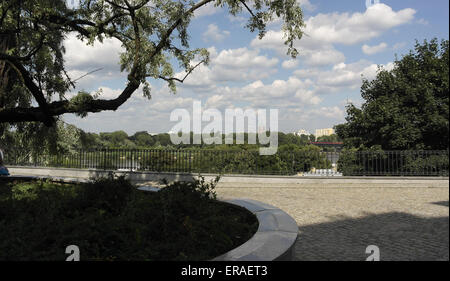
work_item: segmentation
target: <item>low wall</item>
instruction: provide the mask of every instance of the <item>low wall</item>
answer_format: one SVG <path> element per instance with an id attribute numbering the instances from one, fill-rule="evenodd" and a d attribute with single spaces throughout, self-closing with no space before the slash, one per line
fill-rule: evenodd
<path id="1" fill-rule="evenodd" d="M 239 187 L 252 186 L 271 187 L 296 186 L 300 187 L 304 186 L 335 187 L 372 187 L 376 186 L 383 187 L 449 187 L 449 177 L 326 177 L 280 176 L 248 175 L 222 175 L 218 187 Z M 42 176 L 59 177 L 79 179 L 86 179 L 98 177 L 106 177 L 112 172 L 119 176 L 124 175 L 135 183 L 157 184 L 164 179 L 169 182 L 178 181 L 191 181 L 198 176 L 194 174 L 156 172 L 141 172 L 119 171 L 84 169 L 54 168 L 8 166 L 9 171 L 11 175 L 23 175 Z M 208 181 L 216 176 L 211 174 L 202 174 Z"/>
<path id="2" fill-rule="evenodd" d="M 213 261 L 289 261 L 293 260 L 293 249 L 298 236 L 298 227 L 296 221 L 289 215 L 282 210 L 278 208 L 268 204 L 254 200 L 248 199 L 232 199 L 224 202 L 242 207 L 253 213 L 257 217 L 259 224 L 258 231 L 248 241 L 236 248 L 224 254 L 213 259 Z"/>

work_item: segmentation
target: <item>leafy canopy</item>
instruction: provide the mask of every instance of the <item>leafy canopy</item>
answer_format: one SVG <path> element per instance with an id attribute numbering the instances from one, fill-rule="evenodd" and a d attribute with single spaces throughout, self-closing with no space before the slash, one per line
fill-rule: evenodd
<path id="1" fill-rule="evenodd" d="M 372 81 L 364 80 L 361 90 L 362 98 L 366 101 L 360 109 L 351 104 L 347 108 L 346 123 L 336 126 L 336 131 L 340 138 L 344 139 L 346 146 L 355 147 L 366 147 L 379 146 L 383 149 L 390 150 L 397 150 L 448 149 L 449 133 L 449 40 L 443 40 L 439 43 L 436 38 L 429 42 L 425 40 L 422 44 L 416 42 L 415 48 L 402 58 L 395 60 L 395 67 L 391 70 L 379 69 L 376 78 Z"/>
<path id="2" fill-rule="evenodd" d="M 165 80 L 172 91 L 176 91 L 176 82 L 183 83 L 186 78 L 200 64 L 209 62 L 209 55 L 206 49 L 190 49 L 188 28 L 196 10 L 208 4 L 218 7 L 226 7 L 231 15 L 235 15 L 242 12 L 248 13 L 249 19 L 246 27 L 253 31 L 259 32 L 259 38 L 264 37 L 266 30 L 266 24 L 277 17 L 282 19 L 288 54 L 295 58 L 298 52 L 293 43 L 302 37 L 304 24 L 302 11 L 296 0 L 256 0 L 252 1 L 240 0 L 203 0 L 199 1 L 185 0 L 170 1 L 166 0 L 81 0 L 79 7 L 69 8 L 64 0 L 11 0 L 0 2 L 0 35 L 1 39 L 0 54 L 0 123 L 10 122 L 39 121 L 49 126 L 55 123 L 55 117 L 67 113 L 74 113 L 84 117 L 89 113 L 107 110 L 115 110 L 128 100 L 141 84 L 144 96 L 150 98 L 151 94 L 148 78 Z M 125 50 L 121 55 L 121 70 L 128 73 L 126 84 L 121 94 L 117 98 L 108 100 L 97 98 L 86 93 L 81 93 L 68 101 L 64 95 L 76 84 L 65 73 L 63 40 L 68 33 L 75 33 L 78 39 L 90 44 L 97 40 L 101 41 L 105 38 L 117 38 Z M 184 78 L 174 77 L 174 70 L 177 66 L 184 69 L 186 74 Z"/>

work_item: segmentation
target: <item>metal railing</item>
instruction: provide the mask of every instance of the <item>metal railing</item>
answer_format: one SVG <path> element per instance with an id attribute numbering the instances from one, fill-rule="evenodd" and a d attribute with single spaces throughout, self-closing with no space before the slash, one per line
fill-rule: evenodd
<path id="1" fill-rule="evenodd" d="M 345 151 L 341 153 L 338 163 L 339 170 L 345 175 L 360 176 L 449 176 L 449 151 L 430 151 Z"/>
<path id="2" fill-rule="evenodd" d="M 60 167 L 70 168 L 133 171 L 174 172 L 187 173 L 207 173 L 240 174 L 326 176 L 448 176 L 449 167 L 448 158 L 448 151 L 355 151 L 325 152 L 313 150 L 304 150 L 292 152 L 282 152 L 269 156 L 262 156 L 256 151 L 193 150 L 173 150 L 151 149 L 140 150 L 118 149 L 100 149 L 98 150 L 79 150 L 72 153 L 53 155 L 34 155 L 30 154 L 26 156 L 6 152 L 4 161 L 6 165 L 17 166 Z"/>

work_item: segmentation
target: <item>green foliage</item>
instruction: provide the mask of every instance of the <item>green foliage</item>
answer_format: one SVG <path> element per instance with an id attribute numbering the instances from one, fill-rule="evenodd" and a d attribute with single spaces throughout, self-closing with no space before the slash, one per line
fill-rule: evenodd
<path id="1" fill-rule="evenodd" d="M 329 136 L 323 135 L 325 136 L 321 136 L 317 138 L 317 142 L 337 142 L 341 141 L 341 140 L 338 135 L 334 134 L 333 134 Z"/>
<path id="2" fill-rule="evenodd" d="M 37 24 L 36 19 L 46 14 L 65 12 L 65 0 L 30 0 L 24 1 L 16 0 L 0 1 L 0 10 L 2 14 L 2 21 L 0 25 L 0 53 L 5 53 L 9 55 L 22 58 L 32 54 L 31 58 L 21 60 L 22 65 L 29 70 L 40 89 L 48 99 L 53 96 L 64 96 L 65 92 L 70 89 L 71 84 L 64 71 L 64 62 L 63 58 L 64 50 L 63 42 L 64 36 L 63 30 L 46 21 L 41 21 Z M 28 88 L 24 85 L 22 76 L 8 63 L 0 59 L 1 78 L 0 89 L 0 109 L 18 106 L 25 108 L 31 106 L 33 97 Z"/>
<path id="3" fill-rule="evenodd" d="M 137 146 L 142 147 L 149 147 L 153 146 L 156 142 L 156 138 L 154 138 L 149 134 L 145 131 L 141 131 L 143 132 L 136 132 L 132 137 L 131 135 L 130 140 L 134 142 Z"/>
<path id="4" fill-rule="evenodd" d="M 439 44 L 436 38 L 429 42 L 425 41 L 421 44 L 417 42 L 414 50 L 400 59 L 396 59 L 394 69 L 390 70 L 379 69 L 376 79 L 372 81 L 364 80 L 361 90 L 362 96 L 365 102 L 360 109 L 351 104 L 347 108 L 346 123 L 336 126 L 336 133 L 344 140 L 346 147 L 370 147 L 374 145 L 380 145 L 383 150 L 397 150 L 448 149 L 449 137 L 449 40 L 442 40 Z"/>
<path id="5" fill-rule="evenodd" d="M 346 149 L 342 150 L 337 163 L 338 171 L 342 173 L 344 176 L 355 175 L 362 175 L 364 171 L 364 167 L 357 161 L 357 151 L 359 151 L 355 148 L 348 148 L 350 149 Z"/>
<path id="6" fill-rule="evenodd" d="M 30 159 L 36 159 L 44 155 L 73 155 L 79 149 L 83 147 L 81 144 L 81 137 L 85 132 L 72 125 L 64 123 L 63 121 L 58 120 L 55 127 L 45 127 L 42 123 L 32 122 L 34 123 L 21 124 L 15 128 L 9 127 L 4 129 L 3 134 L 0 135 L 0 147 L 3 147 L 4 151 L 8 156 L 8 158 L 13 159 L 18 162 L 27 161 Z"/>
<path id="7" fill-rule="evenodd" d="M 106 133 L 100 133 L 100 138 L 107 147 L 126 147 L 126 141 L 128 140 L 128 136 L 126 132 L 122 131 L 114 131 L 116 132 Z"/>
<path id="8" fill-rule="evenodd" d="M 94 100 L 94 97 L 90 94 L 86 92 L 79 92 L 78 94 L 71 98 L 70 102 L 70 106 L 76 111 L 76 115 L 83 118 L 87 116 L 89 111 L 89 105 L 92 100 Z"/>
<path id="9" fill-rule="evenodd" d="M 7 112 L 15 115 L 8 120 L 27 121 L 44 121 L 36 117 L 19 114 L 30 108 L 33 96 L 49 116 L 44 117 L 47 126 L 51 124 L 48 119 L 66 113 L 74 113 L 83 117 L 89 112 L 98 112 L 106 109 L 98 101 L 83 94 L 68 103 L 64 96 L 75 83 L 68 78 L 64 65 L 62 39 L 70 32 L 75 33 L 78 39 L 92 45 L 97 40 L 102 42 L 104 38 L 114 38 L 120 41 L 125 50 L 120 57 L 121 71 L 127 70 L 128 83 L 119 99 L 115 100 L 114 107 L 122 105 L 137 88 L 143 83 L 143 95 L 148 98 L 152 98 L 148 78 L 161 79 L 167 82 L 170 90 L 175 93 L 176 87 L 175 81 L 183 81 L 173 76 L 179 69 L 184 70 L 187 76 L 201 63 L 209 64 L 209 52 L 203 48 L 190 48 L 188 28 L 196 10 L 207 4 L 228 8 L 230 14 L 235 15 L 244 12 L 250 18 L 246 26 L 251 32 L 258 31 L 260 39 L 265 36 L 267 23 L 277 19 L 281 19 L 288 54 L 293 57 L 297 57 L 298 52 L 294 45 L 295 41 L 302 38 L 304 26 L 302 10 L 296 0 L 282 0 L 270 1 L 266 0 L 246 1 L 227 0 L 181 1 L 146 0 L 142 1 L 105 0 L 80 0 L 77 8 L 70 8 L 65 0 L 12 0 L 0 2 L 1 19 L 0 32 L 1 36 L 0 57 L 1 80 L 6 82 L 6 86 L 0 88 L 0 97 L 6 97 L 7 103 L 0 106 L 13 110 Z M 59 101 L 48 103 L 54 95 L 59 95 Z M 32 77 L 25 83 L 25 77 Z M 6 93 L 13 93 L 10 98 Z"/>
<path id="10" fill-rule="evenodd" d="M 448 176 L 449 168 L 448 152 L 442 151 L 385 151 L 381 150 L 380 146 L 375 146 L 369 149 L 360 152 L 357 148 L 344 149 L 341 153 L 338 162 L 338 171 L 342 172 L 344 176 L 378 175 L 387 176 L 396 176 L 400 175 L 405 176 L 412 176 L 416 175 L 427 176 Z"/>
<path id="11" fill-rule="evenodd" d="M 46 182 L 16 183 L 12 184 L 0 183 L 0 260 L 66 260 L 65 248 L 69 245 L 77 245 L 81 251 L 81 260 L 207 260 L 224 253 L 247 241 L 256 231 L 258 224 L 255 216 L 247 211 L 215 200 L 214 187 L 218 180 L 206 184 L 203 178 L 193 183 L 174 183 L 155 193 L 139 191 L 121 176 L 117 179 L 100 179 L 91 183 L 75 185 L 63 185 Z"/>
<path id="12" fill-rule="evenodd" d="M 140 159 L 139 163 L 142 170 L 159 171 L 165 171 L 169 172 L 174 171 L 196 173 L 243 174 L 274 174 L 291 175 L 300 172 L 309 172 L 312 168 L 325 169 L 331 168 L 331 163 L 321 151 L 318 147 L 310 145 L 306 146 L 299 146 L 292 144 L 290 145 L 283 145 L 278 148 L 278 152 L 274 155 L 260 155 L 258 147 L 250 147 L 233 145 L 225 146 L 217 146 L 216 149 L 195 149 L 172 150 L 160 149 L 145 151 L 141 154 L 138 150 L 136 154 Z"/>
<path id="13" fill-rule="evenodd" d="M 405 154 L 404 169 L 405 170 L 412 174 L 424 173 L 434 174 L 438 173 L 448 176 L 449 172 L 449 162 L 448 153 L 441 155 L 428 155 L 424 157 L 418 157 L 417 155 Z"/>

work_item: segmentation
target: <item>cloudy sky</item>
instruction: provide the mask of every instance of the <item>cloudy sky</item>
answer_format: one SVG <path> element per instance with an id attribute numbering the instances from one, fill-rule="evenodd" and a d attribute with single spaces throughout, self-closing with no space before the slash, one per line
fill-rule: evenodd
<path id="1" fill-rule="evenodd" d="M 304 129 L 314 132 L 315 128 L 327 128 L 343 122 L 345 117 L 345 105 L 348 100 L 358 105 L 362 103 L 360 95 L 361 77 L 374 78 L 378 65 L 390 69 L 396 54 L 399 58 L 413 48 L 416 39 L 420 41 L 434 38 L 449 39 L 449 0 L 383 0 L 367 9 L 365 0 L 299 0 L 304 11 L 306 25 L 305 36 L 295 44 L 301 53 L 295 61 L 287 57 L 279 22 L 269 24 L 267 35 L 260 41 L 255 34 L 244 28 L 248 15 L 243 13 L 235 17 L 229 15 L 225 9 L 206 6 L 199 10 L 190 26 L 191 46 L 208 48 L 211 56 L 211 65 L 198 67 L 186 80 L 184 84 L 178 84 L 177 94 L 171 94 L 163 81 L 151 80 L 152 100 L 143 98 L 141 89 L 135 93 L 132 98 L 115 112 L 106 112 L 90 114 L 84 119 L 68 114 L 64 115 L 64 120 L 90 132 L 125 130 L 129 135 L 141 130 L 153 133 L 168 132 L 177 122 L 170 122 L 170 114 L 174 109 L 183 108 L 191 111 L 194 99 L 201 101 L 203 109 L 216 108 L 222 112 L 228 108 L 279 109 L 279 130 L 285 132 L 292 132 Z M 126 74 L 119 72 L 119 55 L 122 50 L 119 41 L 109 40 L 89 46 L 69 35 L 65 41 L 66 51 L 65 60 L 70 77 L 75 78 L 99 67 L 104 69 L 79 80 L 75 91 L 84 90 L 91 92 L 102 89 L 101 98 L 115 98 L 124 88 Z"/>

